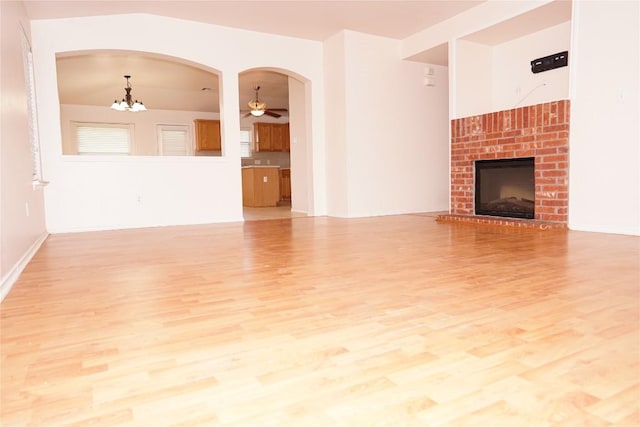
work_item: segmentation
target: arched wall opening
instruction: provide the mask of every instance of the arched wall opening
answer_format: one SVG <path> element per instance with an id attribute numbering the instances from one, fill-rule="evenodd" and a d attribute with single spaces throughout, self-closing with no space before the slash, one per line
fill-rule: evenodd
<path id="1" fill-rule="evenodd" d="M 62 153 L 66 155 L 87 154 L 87 147 L 79 147 L 77 131 L 80 124 L 93 124 L 92 129 L 101 129 L 102 124 L 110 126 L 130 126 L 130 147 L 126 155 L 143 156 L 157 156 L 198 155 L 221 156 L 223 152 L 219 129 L 216 137 L 220 149 L 201 150 L 197 142 L 196 120 L 220 120 L 220 71 L 205 66 L 170 56 L 137 51 L 100 50 L 90 51 L 56 53 L 57 84 L 60 103 L 62 142 Z M 111 108 L 113 102 L 125 101 L 127 83 L 130 85 L 131 100 L 141 101 L 146 108 L 144 112 L 116 111 Z M 109 146 L 104 146 L 105 152 L 114 154 Z M 126 75 L 131 76 L 130 80 L 124 80 Z"/>
<path id="2" fill-rule="evenodd" d="M 246 69 L 238 74 L 240 113 L 240 129 L 250 135 L 249 150 L 243 152 L 241 163 L 243 168 L 277 166 L 280 170 L 280 194 L 278 202 L 280 206 L 290 206 L 293 212 L 307 214 L 311 212 L 313 196 L 312 175 L 313 156 L 311 130 L 312 125 L 310 80 L 290 70 L 270 67 Z M 256 100 L 256 90 L 259 86 L 257 97 L 266 104 L 265 113 L 259 116 L 251 115 L 249 104 Z M 260 133 L 274 136 L 265 144 L 264 138 L 260 143 Z"/>

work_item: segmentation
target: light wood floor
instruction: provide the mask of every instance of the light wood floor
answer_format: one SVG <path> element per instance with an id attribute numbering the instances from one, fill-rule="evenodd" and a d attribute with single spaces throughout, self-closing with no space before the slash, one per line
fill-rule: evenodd
<path id="1" fill-rule="evenodd" d="M 352 220 L 312 217 L 202 226 L 176 227 L 50 236 L 1 306 L 1 426 L 219 426 L 640 426 L 640 376 L 639 237 L 573 232 L 517 230 L 460 224 L 439 224 L 429 215 L 406 215 Z"/>
<path id="2" fill-rule="evenodd" d="M 243 217 L 245 221 L 267 220 L 274 219 L 279 219 L 301 217 L 305 217 L 307 214 L 292 211 L 290 203 L 274 207 L 243 207 Z"/>

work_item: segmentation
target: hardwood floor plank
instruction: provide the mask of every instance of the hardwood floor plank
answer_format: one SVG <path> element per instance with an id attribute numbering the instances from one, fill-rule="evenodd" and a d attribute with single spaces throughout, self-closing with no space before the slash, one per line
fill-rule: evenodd
<path id="1" fill-rule="evenodd" d="M 428 214 L 355 219 L 299 217 L 237 223 L 56 235 L 49 236 L 0 307 L 0 425 L 5 426 L 271 426 L 453 426 L 474 425 L 562 426 L 567 425 L 638 426 L 640 409 L 640 239 L 636 237 L 566 231 L 540 231 L 437 222 Z"/>

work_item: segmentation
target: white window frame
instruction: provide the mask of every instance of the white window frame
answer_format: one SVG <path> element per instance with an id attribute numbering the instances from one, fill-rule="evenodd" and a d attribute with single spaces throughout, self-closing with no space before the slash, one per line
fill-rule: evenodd
<path id="1" fill-rule="evenodd" d="M 165 156 L 164 149 L 164 145 L 163 132 L 168 131 L 181 131 L 185 133 L 185 154 L 182 156 L 192 156 L 194 153 L 194 142 L 192 136 L 191 127 L 187 125 L 176 125 L 160 124 L 156 126 L 157 134 L 158 148 L 158 152 L 160 156 Z"/>
<path id="2" fill-rule="evenodd" d="M 247 137 L 247 141 L 243 141 L 241 136 L 240 141 L 240 158 L 251 158 L 253 153 L 252 140 L 252 133 L 251 128 L 240 128 L 240 134 L 242 137 L 243 132 L 246 132 Z M 242 155 L 247 152 L 247 155 Z"/>
<path id="3" fill-rule="evenodd" d="M 133 154 L 134 129 L 134 125 L 130 123 L 106 123 L 84 122 L 78 122 L 72 121 L 71 125 L 74 141 L 74 146 L 77 154 L 83 156 L 127 156 Z M 114 128 L 127 130 L 128 135 L 127 148 L 127 152 L 111 152 L 103 151 L 79 152 L 78 127 L 108 128 Z"/>

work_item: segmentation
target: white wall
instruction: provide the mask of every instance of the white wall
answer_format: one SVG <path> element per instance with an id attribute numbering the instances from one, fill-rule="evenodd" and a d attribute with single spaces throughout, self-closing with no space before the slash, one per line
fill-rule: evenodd
<path id="1" fill-rule="evenodd" d="M 263 68 L 282 70 L 313 82 L 309 101 L 314 108 L 311 147 L 313 164 L 304 166 L 316 171 L 324 169 L 324 135 L 322 49 L 321 43 L 143 14 L 36 21 L 32 22 L 39 109 L 48 113 L 40 118 L 40 128 L 43 136 L 43 155 L 46 177 L 52 183 L 46 188 L 47 226 L 50 232 L 221 222 L 242 220 L 241 182 L 239 147 L 226 141 L 238 141 L 239 122 L 238 73 L 248 69 Z M 115 49 L 163 54 L 200 64 L 218 72 L 221 80 L 221 114 L 224 157 L 179 158 L 137 157 L 113 159 L 88 159 L 61 155 L 60 109 L 58 100 L 55 57 L 56 53 L 100 49 Z M 324 178 L 322 173 L 319 179 L 313 181 L 313 210 L 310 214 L 321 215 L 325 213 Z M 144 37 L 133 37 L 123 32 L 114 32 L 112 28 L 144 28 Z"/>
<path id="2" fill-rule="evenodd" d="M 307 115 L 306 106 L 305 84 L 293 78 L 288 78 L 289 96 L 290 130 L 290 151 L 291 175 L 292 211 L 306 213 L 309 211 L 310 180 L 308 178 L 309 170 L 304 166 L 310 153 L 307 136 L 308 132 L 306 120 Z"/>
<path id="3" fill-rule="evenodd" d="M 448 81 L 446 68 L 435 65 L 437 87 L 424 86 L 425 64 L 399 60 L 399 42 L 391 39 L 347 31 L 342 34 L 343 49 L 335 49 L 337 55 L 344 63 L 344 94 L 345 115 L 337 119 L 344 121 L 345 139 L 336 138 L 330 142 L 344 145 L 331 154 L 347 154 L 346 179 L 336 191 L 347 192 L 347 216 L 354 217 L 443 210 L 448 208 Z M 328 165 L 342 165 L 344 158 L 328 156 Z M 327 108 L 335 108 L 331 102 Z M 338 93 L 334 98 L 341 99 Z"/>
<path id="4" fill-rule="evenodd" d="M 490 46 L 461 39 L 456 40 L 455 59 L 455 118 L 460 118 L 569 98 L 569 72 L 571 65 L 571 54 L 569 54 L 569 66 L 534 74 L 530 70 L 530 60 L 569 50 L 571 23 L 567 22 L 494 46 Z"/>
<path id="5" fill-rule="evenodd" d="M 493 111 L 492 98 L 492 90 L 494 83 L 492 78 L 493 62 L 493 48 L 489 46 L 460 39 L 455 41 L 455 84 L 455 118 L 483 114 Z"/>
<path id="6" fill-rule="evenodd" d="M 571 103 L 570 167 L 569 228 L 579 230 L 640 235 L 640 162 L 638 82 L 640 73 L 639 62 L 640 49 L 639 36 L 640 7 L 637 1 L 584 1 L 574 3 L 574 25 L 570 60 L 572 64 Z"/>
<path id="7" fill-rule="evenodd" d="M 1 26 L 1 50 L 2 54 L 0 88 L 1 95 L 0 159 L 0 301 L 4 298 L 24 268 L 46 236 L 44 216 L 44 201 L 42 189 L 34 189 L 32 185 L 32 164 L 30 148 L 29 119 L 26 88 L 23 67 L 23 54 L 21 40 L 21 25 L 28 34 L 30 26 L 22 2 L 2 2 L 0 4 Z"/>
<path id="8" fill-rule="evenodd" d="M 493 49 L 493 56 L 491 95 L 492 111 L 499 111 L 564 99 L 569 99 L 569 71 L 572 64 L 572 56 L 569 52 L 569 66 L 563 67 L 535 74 L 531 72 L 530 62 L 535 59 L 570 50 L 571 34 L 571 22 L 566 22 L 511 41 L 496 45 Z"/>
<path id="9" fill-rule="evenodd" d="M 348 164 L 350 159 L 348 157 L 346 129 L 348 125 L 346 115 L 345 32 L 340 32 L 324 41 L 324 70 L 326 87 L 325 102 L 325 111 L 328 124 L 326 134 L 327 200 L 327 211 L 330 216 L 348 217 Z"/>
<path id="10" fill-rule="evenodd" d="M 77 154 L 77 149 L 72 122 L 134 124 L 132 147 L 132 154 L 153 156 L 159 154 L 157 129 L 157 125 L 184 125 L 189 127 L 193 149 L 195 146 L 194 119 L 219 119 L 219 113 L 185 111 L 151 110 L 142 113 L 120 112 L 107 107 L 80 105 L 68 105 L 62 104 L 60 108 L 63 154 Z"/>

